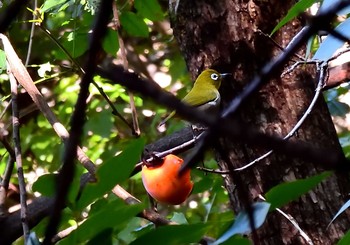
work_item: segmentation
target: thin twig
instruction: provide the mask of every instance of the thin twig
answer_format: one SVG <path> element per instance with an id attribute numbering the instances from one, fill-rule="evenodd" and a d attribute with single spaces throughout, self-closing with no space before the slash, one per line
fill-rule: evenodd
<path id="1" fill-rule="evenodd" d="M 6 199 L 9 185 L 11 176 L 13 171 L 14 167 L 15 158 L 10 155 L 7 162 L 5 170 L 3 176 L 0 186 L 0 216 L 6 215 L 8 213 L 7 208 L 5 204 Z"/>
<path id="2" fill-rule="evenodd" d="M 320 63 L 323 61 L 313 60 L 308 60 L 306 61 L 298 61 L 296 62 L 292 65 L 286 70 L 281 73 L 281 77 L 284 77 L 285 75 L 290 73 L 298 67 L 298 66 L 308 64 L 315 64 Z"/>
<path id="3" fill-rule="evenodd" d="M 218 169 L 211 169 L 203 167 L 198 166 L 195 168 L 201 171 L 209 173 L 218 174 L 222 175 L 229 174 L 229 171 L 222 170 Z"/>
<path id="4" fill-rule="evenodd" d="M 28 46 L 26 60 L 24 65 L 27 67 L 28 66 L 31 54 L 32 46 L 33 42 L 33 38 L 35 30 L 35 23 L 36 17 L 37 15 L 33 13 L 33 20 L 34 20 L 31 25 L 31 31 L 30 33 Z M 34 0 L 33 7 L 34 10 L 36 10 L 37 6 L 37 0 Z"/>
<path id="5" fill-rule="evenodd" d="M 350 50 L 350 48 L 347 48 L 340 51 L 335 54 L 330 58 L 327 61 L 315 60 L 298 61 L 296 62 L 281 74 L 282 77 L 296 69 L 298 66 L 308 64 L 314 64 L 318 66 L 319 66 L 324 62 L 325 62 L 329 65 L 331 61 L 335 60 L 336 59 L 343 54 L 349 52 Z"/>
<path id="6" fill-rule="evenodd" d="M 14 150 L 5 137 L 0 133 L 0 141 L 5 148 L 9 155 L 9 156 L 4 173 L 3 172 L 3 177 L 1 181 L 0 188 L 0 216 L 4 215 L 8 212 L 7 211 L 5 204 L 6 198 L 11 176 L 14 168 L 15 156 L 15 152 Z"/>
<path id="7" fill-rule="evenodd" d="M 1 120 L 7 111 L 11 106 L 11 100 L 12 102 L 11 98 L 9 102 L 4 109 L 0 114 L 0 120 Z M 7 99 L 3 97 L 2 99 Z"/>
<path id="8" fill-rule="evenodd" d="M 120 28 L 120 24 L 117 6 L 116 1 L 114 1 L 112 6 L 113 8 L 113 18 L 115 25 L 115 27 L 118 33 L 118 38 L 121 55 L 122 61 L 123 66 L 125 70 L 128 70 L 128 61 L 126 55 L 126 50 L 123 39 L 121 37 Z M 133 93 L 129 90 L 127 90 L 128 96 L 129 94 L 131 113 L 132 111 L 133 129 L 133 134 L 136 136 L 140 136 L 141 132 L 139 126 L 137 111 L 136 110 L 134 97 Z"/>
<path id="9" fill-rule="evenodd" d="M 21 145 L 19 127 L 19 118 L 18 103 L 18 99 L 17 82 L 10 69 L 9 73 L 9 77 L 11 86 L 12 102 L 12 115 L 13 131 L 13 135 L 15 155 L 17 170 L 18 180 L 20 192 L 21 215 L 21 219 L 25 244 L 27 244 L 29 233 L 29 229 L 27 217 L 27 198 L 25 181 L 23 171 Z"/>
<path id="10" fill-rule="evenodd" d="M 269 35 L 263 32 L 262 30 L 258 29 L 258 32 L 264 36 L 277 47 L 283 52 L 284 50 L 284 48 L 279 44 Z M 304 60 L 304 58 L 300 55 L 297 53 L 292 54 L 299 59 L 302 60 Z"/>

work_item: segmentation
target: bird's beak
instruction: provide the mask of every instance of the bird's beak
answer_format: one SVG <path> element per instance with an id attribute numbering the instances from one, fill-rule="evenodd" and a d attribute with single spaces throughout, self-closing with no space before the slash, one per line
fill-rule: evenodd
<path id="1" fill-rule="evenodd" d="M 231 73 L 223 73 L 219 75 L 223 76 L 221 77 L 224 78 L 228 77 L 232 75 Z"/>

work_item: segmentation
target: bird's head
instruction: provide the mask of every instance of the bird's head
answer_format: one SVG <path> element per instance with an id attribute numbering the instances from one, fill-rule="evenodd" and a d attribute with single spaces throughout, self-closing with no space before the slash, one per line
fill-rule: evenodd
<path id="1" fill-rule="evenodd" d="M 197 84 L 201 86 L 210 86 L 208 87 L 214 86 L 217 90 L 220 87 L 222 79 L 227 76 L 231 74 L 227 73 L 220 73 L 215 70 L 211 69 L 206 69 L 199 75 L 195 82 L 195 84 Z"/>

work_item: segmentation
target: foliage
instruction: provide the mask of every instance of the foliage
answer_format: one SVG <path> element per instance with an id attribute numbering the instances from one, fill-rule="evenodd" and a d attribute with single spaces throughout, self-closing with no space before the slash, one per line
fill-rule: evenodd
<path id="1" fill-rule="evenodd" d="M 95 244 L 102 242 L 106 244 L 143 244 L 150 240 L 160 244 L 175 244 L 196 242 L 205 235 L 216 238 L 225 233 L 235 219 L 229 210 L 227 193 L 222 187 L 222 178 L 217 175 L 204 173 L 197 170 L 191 171 L 195 186 L 189 201 L 180 206 L 158 206 L 159 213 L 181 225 L 167 226 L 154 229 L 154 225 L 136 215 L 148 206 L 148 198 L 141 182 L 140 174 L 129 177 L 135 164 L 140 160 L 144 144 L 152 142 L 164 135 L 155 128 L 161 116 L 167 113 L 165 109 L 156 105 L 150 100 L 135 95 L 136 108 L 143 139 L 135 139 L 130 130 L 121 120 L 113 116 L 110 106 L 95 87 L 91 86 L 88 104 L 87 116 L 82 143 L 85 152 L 93 162 L 99 165 L 97 172 L 97 183 L 89 183 L 80 194 L 79 189 L 80 176 L 86 171 L 80 166 L 76 167 L 76 174 L 68 197 L 69 203 L 62 216 L 60 230 L 76 225 L 77 229 L 59 243 L 64 244 L 76 244 L 80 243 Z M 38 10 L 24 12 L 17 23 L 15 21 L 7 33 L 23 61 L 28 54 L 28 41 L 32 21 L 31 13 L 38 13 L 33 22 L 39 23 L 35 28 L 30 59 L 27 67 L 36 84 L 61 122 L 67 127 L 77 98 L 81 73 L 77 64 L 83 64 L 87 54 L 91 28 L 98 6 L 95 1 L 46 0 Z M 185 63 L 172 36 L 166 16 L 166 7 L 156 0 L 117 1 L 118 13 L 121 27 L 117 30 L 109 28 L 103 43 L 104 53 L 101 54 L 101 59 L 108 57 L 122 63 L 120 48 L 126 46 L 129 68 L 146 77 L 153 79 L 168 90 L 184 94 L 191 86 Z M 22 147 L 26 180 L 29 185 L 29 195 L 54 196 L 56 175 L 61 166 L 62 144 L 43 115 L 34 108 L 27 93 L 20 93 Z M 282 184 L 271 189 L 266 195 L 267 201 L 271 203 L 271 210 L 291 202 L 310 190 L 325 178 L 328 172 L 308 179 Z M 129 93 L 122 87 L 96 76 L 94 80 L 109 97 L 117 109 L 127 121 L 131 121 Z M 350 107 L 339 101 L 339 97 L 347 92 L 348 88 L 340 87 L 325 93 L 331 113 L 337 116 L 345 116 Z M 4 52 L 0 49 L 0 91 L 2 104 L 0 108 L 4 111 L 9 102 L 10 89 L 4 56 Z M 117 183 L 141 201 L 140 205 L 127 205 L 112 194 L 111 190 Z M 275 29 L 273 33 L 316 1 L 304 0 L 297 3 Z M 350 156 L 349 131 L 342 131 L 339 136 L 346 156 Z M 1 120 L 4 133 L 11 135 L 10 114 L 7 110 Z M 0 149 L 0 174 L 4 173 L 8 155 L 5 149 Z M 247 239 L 236 235 L 227 240 L 224 244 L 249 244 Z M 34 228 L 39 239 L 43 237 L 48 220 L 44 220 Z M 170 132 L 183 126 L 181 121 L 174 119 L 169 126 Z M 209 167 L 215 167 L 212 157 L 208 157 L 204 164 Z M 330 50 L 327 41 L 317 50 Z M 341 28 L 349 26 L 349 19 L 336 27 Z M 11 179 L 11 183 L 17 183 L 15 172 Z M 124 45 L 118 41 L 120 37 Z"/>

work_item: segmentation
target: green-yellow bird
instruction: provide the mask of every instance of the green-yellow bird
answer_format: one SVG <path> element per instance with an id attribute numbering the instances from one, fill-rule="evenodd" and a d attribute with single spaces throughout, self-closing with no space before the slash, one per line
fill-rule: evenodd
<path id="1" fill-rule="evenodd" d="M 220 101 L 220 94 L 218 90 L 221 84 L 222 79 L 231 73 L 225 73 L 221 74 L 215 70 L 211 69 L 206 69 L 198 76 L 195 82 L 193 87 L 190 91 L 181 101 L 192 106 L 197 107 L 201 110 L 209 111 L 213 108 L 218 108 Z M 164 120 L 162 120 L 159 126 L 163 125 L 163 124 L 176 114 L 176 111 L 171 112 Z"/>

